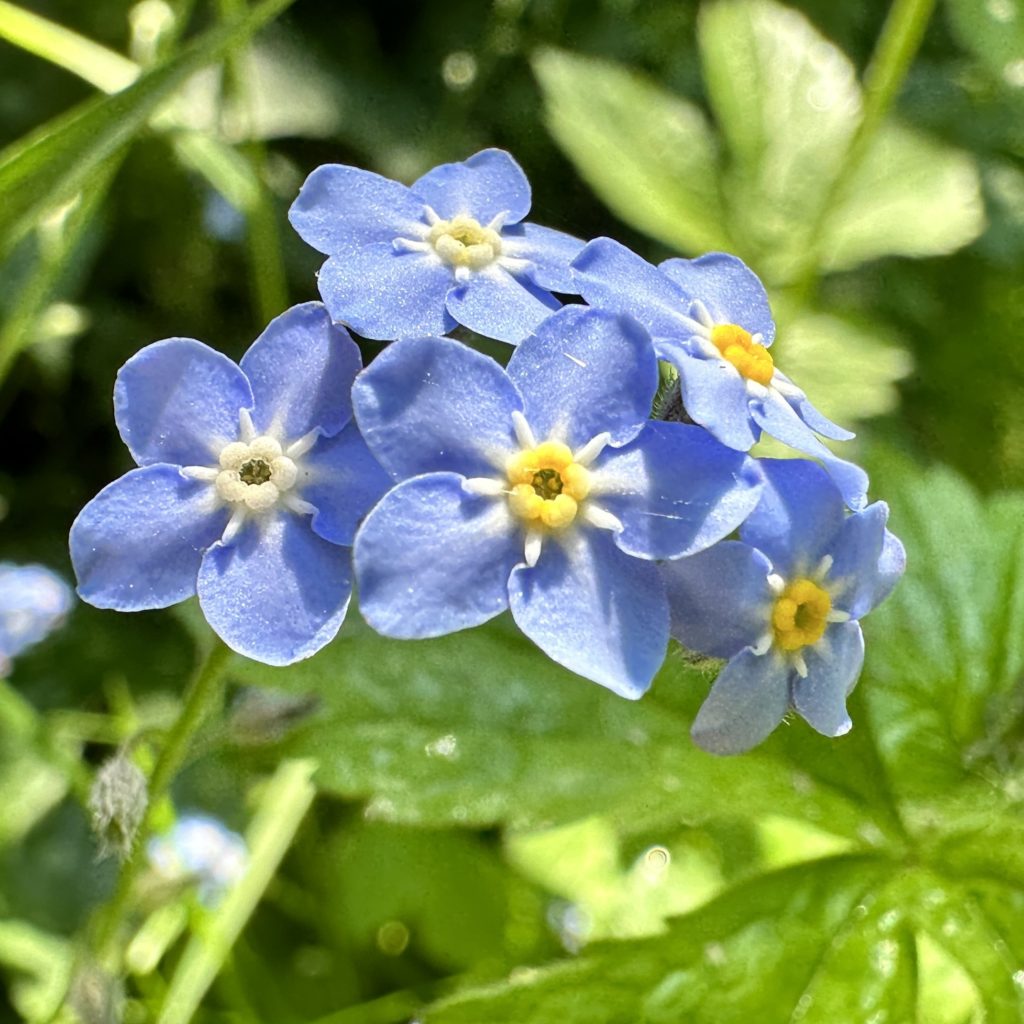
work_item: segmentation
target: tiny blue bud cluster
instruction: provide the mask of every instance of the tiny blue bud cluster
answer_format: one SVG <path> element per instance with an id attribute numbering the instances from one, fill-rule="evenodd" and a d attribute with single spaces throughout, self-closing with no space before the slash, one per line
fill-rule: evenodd
<path id="1" fill-rule="evenodd" d="M 326 165 L 310 174 L 289 214 L 301 238 L 328 257 L 318 276 L 322 302 L 293 307 L 270 324 L 237 365 L 195 339 L 173 338 L 147 346 L 121 368 L 115 390 L 116 423 L 137 467 L 96 495 L 71 527 L 71 551 L 82 598 L 100 607 L 128 610 L 165 607 L 195 594 L 210 625 L 233 650 L 267 664 L 286 665 L 314 654 L 337 635 L 356 582 L 365 621 L 385 637 L 434 637 L 479 625 L 506 611 L 537 646 L 560 664 L 626 698 L 641 697 L 664 661 L 670 635 L 695 651 L 728 660 L 694 724 L 694 740 L 715 754 L 741 752 L 763 740 L 792 708 L 820 733 L 837 737 L 851 727 L 845 704 L 864 660 L 859 618 L 887 595 L 904 569 L 904 549 L 887 528 L 885 503 L 867 504 L 867 476 L 822 443 L 853 437 L 821 414 L 771 357 L 775 328 L 764 286 L 737 257 L 720 253 L 653 266 L 611 238 L 584 241 L 528 222 L 530 187 L 519 165 L 503 150 L 485 150 L 463 162 L 439 166 L 408 187 L 354 167 Z M 457 326 L 516 347 L 506 365 L 447 335 Z M 809 458 L 757 459 L 749 451 L 764 433 Z M 392 342 L 364 369 L 349 329 L 367 338 Z"/>

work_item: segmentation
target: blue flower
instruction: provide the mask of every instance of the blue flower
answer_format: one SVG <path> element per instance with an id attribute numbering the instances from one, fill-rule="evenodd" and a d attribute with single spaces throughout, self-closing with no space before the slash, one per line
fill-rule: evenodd
<path id="1" fill-rule="evenodd" d="M 458 323 L 491 338 L 516 344 L 560 305 L 550 291 L 576 292 L 568 265 L 584 244 L 566 234 L 522 221 L 530 209 L 530 185 L 518 164 L 504 151 L 489 148 L 463 162 L 441 165 L 426 173 L 410 187 L 354 167 L 327 164 L 314 170 L 288 213 L 293 227 L 308 244 L 331 257 L 319 271 L 319 292 L 335 320 L 345 322 L 365 337 L 382 340 L 449 332 Z"/>
<path id="2" fill-rule="evenodd" d="M 631 699 L 642 695 L 663 660 L 668 637 L 668 607 L 655 559 L 686 556 L 723 538 L 743 520 L 757 501 L 761 477 L 752 460 L 722 446 L 698 426 L 650 422 L 648 415 L 659 377 L 651 338 L 634 320 L 576 305 L 551 316 L 514 352 L 506 372 L 493 360 L 447 338 L 401 340 L 384 351 L 359 378 L 352 392 L 357 419 L 370 448 L 398 483 L 366 518 L 355 540 L 355 560 L 362 614 L 379 633 L 408 638 L 437 636 L 483 623 L 510 607 L 518 626 L 555 661 Z"/>
<path id="3" fill-rule="evenodd" d="M 662 566 L 672 614 L 672 634 L 689 648 L 712 656 L 730 659 L 716 680 L 693 725 L 693 738 L 705 749 L 718 754 L 740 753 L 763 741 L 792 706 L 818 733 L 839 737 L 852 727 L 845 703 L 858 678 L 865 653 L 859 620 L 887 596 L 904 571 L 905 555 L 901 542 L 887 529 L 888 507 L 880 501 L 847 516 L 838 488 L 820 467 L 806 460 L 760 460 L 767 482 L 758 506 L 740 529 L 741 541 L 727 541 L 701 554 Z"/>
<path id="4" fill-rule="evenodd" d="M 169 832 L 152 838 L 146 846 L 147 857 L 154 871 L 166 882 L 177 884 L 195 882 L 200 900 L 207 905 L 214 905 L 222 896 L 244 873 L 248 860 L 248 852 L 244 839 L 212 817 L 198 814 L 189 814 L 178 819 Z"/>
<path id="5" fill-rule="evenodd" d="M 71 607 L 72 595 L 70 588 L 61 578 L 42 565 L 19 565 L 0 563 L 0 676 L 8 673 L 12 659 L 31 646 L 41 641 L 61 624 Z"/>
<path id="6" fill-rule="evenodd" d="M 120 432 L 138 466 L 102 490 L 81 512 L 70 531 L 71 554 L 82 598 L 99 607 L 127 611 L 168 607 L 196 593 L 209 624 L 233 650 L 268 664 L 287 664 L 312 655 L 337 634 L 351 594 L 350 550 L 357 523 L 387 486 L 387 478 L 367 450 L 351 420 L 350 386 L 361 365 L 358 347 L 317 302 L 291 308 L 272 322 L 241 359 L 241 366 L 196 340 L 173 338 L 147 346 L 121 368 L 115 390 L 115 415 Z"/>
<path id="7" fill-rule="evenodd" d="M 669 259 L 656 268 L 613 239 L 599 238 L 589 243 L 572 265 L 580 292 L 589 304 L 633 315 L 651 332 L 659 355 L 679 370 L 682 400 L 688 414 L 724 444 L 739 451 L 748 451 L 763 432 L 820 461 L 835 479 L 850 508 L 862 508 L 866 504 L 867 476 L 861 468 L 834 455 L 815 434 L 842 441 L 855 436 L 831 422 L 815 409 L 802 390 L 775 366 L 769 350 L 776 334 L 766 293 L 757 276 L 738 258 L 724 253 L 712 253 L 693 260 Z"/>

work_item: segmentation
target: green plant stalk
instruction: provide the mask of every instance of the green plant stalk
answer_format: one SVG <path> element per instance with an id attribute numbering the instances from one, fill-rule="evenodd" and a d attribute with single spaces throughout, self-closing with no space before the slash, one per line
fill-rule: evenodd
<path id="1" fill-rule="evenodd" d="M 850 180 L 858 169 L 879 127 L 893 103 L 917 52 L 935 5 L 935 0 L 894 0 L 884 23 L 865 73 L 863 84 L 865 96 L 863 114 L 838 175 L 830 188 L 813 227 L 807 261 L 797 291 L 804 295 L 813 288 L 820 265 L 819 241 L 824 235 L 823 228 Z"/>
<path id="2" fill-rule="evenodd" d="M 272 197 L 264 179 L 265 147 L 261 141 L 253 139 L 238 146 L 238 150 L 248 162 L 255 185 L 250 203 L 245 207 L 247 252 L 251 271 L 254 311 L 260 325 L 264 324 L 282 312 L 288 304 L 287 283 L 280 236 L 278 231 Z M 241 132 L 243 139 L 249 135 L 249 102 L 248 79 L 245 58 L 249 48 L 243 43 L 228 52 L 225 94 L 234 96 L 242 115 Z M 222 21 L 227 23 L 245 16 L 247 0 L 218 0 L 218 9 Z"/>
<path id="3" fill-rule="evenodd" d="M 307 759 L 284 761 L 266 785 L 256 814 L 246 834 L 249 860 L 245 873 L 228 893 L 204 928 L 194 931 L 176 967 L 157 1019 L 157 1024 L 187 1024 L 196 1012 L 206 992 L 220 971 L 234 944 L 267 888 L 315 796 L 315 788 L 311 781 L 317 762 Z"/>
<path id="4" fill-rule="evenodd" d="M 145 864 L 145 845 L 163 811 L 163 803 L 171 783 L 187 757 L 190 743 L 198 730 L 222 699 L 224 671 L 233 653 L 219 639 L 214 641 L 201 664 L 185 697 L 184 704 L 161 749 L 148 784 L 148 806 L 132 853 L 122 867 L 111 899 L 103 909 L 97 925 L 93 946 L 99 965 L 114 973 L 121 972 L 122 929 L 131 912 L 135 886 Z"/>

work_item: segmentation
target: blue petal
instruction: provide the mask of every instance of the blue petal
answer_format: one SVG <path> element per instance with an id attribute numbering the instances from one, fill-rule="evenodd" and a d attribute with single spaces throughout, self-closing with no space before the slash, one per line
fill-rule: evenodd
<path id="1" fill-rule="evenodd" d="M 640 322 L 655 338 L 689 338 L 700 328 L 688 315 L 688 302 L 675 283 L 649 263 L 621 244 L 609 238 L 598 238 L 588 243 L 572 264 L 573 275 L 577 282 L 577 290 L 590 305 L 630 315 Z"/>
<path id="2" fill-rule="evenodd" d="M 764 552 L 772 562 L 775 571 L 784 577 L 813 570 L 824 555 L 829 552 L 844 521 L 843 501 L 835 485 L 823 469 L 811 461 L 797 459 L 760 459 L 758 463 L 767 481 L 757 506 L 740 529 L 741 539 Z"/>
<path id="3" fill-rule="evenodd" d="M 596 504 L 614 514 L 623 524 L 623 530 L 615 535 L 617 545 L 629 555 L 652 559 L 677 558 L 705 549 L 733 532 L 744 521 L 757 503 L 764 482 L 754 460 L 721 445 L 699 426 L 651 421 L 634 441 L 620 450 L 607 450 L 592 468 L 591 497 Z"/>
<path id="4" fill-rule="evenodd" d="M 607 431 L 612 435 L 612 444 L 621 444 L 635 437 L 648 419 L 658 380 L 657 359 L 649 336 L 634 320 L 580 305 L 571 305 L 546 320 L 513 354 L 507 371 L 524 396 L 526 417 L 539 441 L 553 436 L 574 448 Z"/>
<path id="5" fill-rule="evenodd" d="M 198 341 L 174 337 L 146 346 L 124 364 L 117 376 L 114 394 L 115 417 L 121 436 L 138 464 L 164 463 L 205 466 L 216 465 L 221 447 L 238 438 L 240 409 L 253 407 L 253 396 L 244 374 L 230 359 Z"/>
<path id="6" fill-rule="evenodd" d="M 502 232 L 502 255 L 528 260 L 534 265 L 529 272 L 534 281 L 543 288 L 564 293 L 575 294 L 578 287 L 569 266 L 583 249 L 584 242 L 566 233 L 531 223 L 524 223 L 512 226 Z"/>
<path id="7" fill-rule="evenodd" d="M 314 655 L 337 634 L 346 613 L 351 594 L 350 549 L 324 541 L 311 530 L 308 518 L 286 511 L 249 522 L 230 545 L 215 544 L 203 558 L 198 577 L 199 602 L 209 624 L 227 645 L 240 654 L 269 665 L 286 665 Z"/>
<path id="8" fill-rule="evenodd" d="M 444 338 L 424 338 L 401 341 L 386 348 L 357 379 L 352 392 L 356 417 L 365 440 L 381 464 L 397 479 L 428 472 L 449 470 L 469 476 L 503 476 L 506 457 L 519 449 L 513 429 L 511 412 L 522 409 L 522 400 L 516 388 L 498 363 L 458 342 Z"/>
<path id="9" fill-rule="evenodd" d="M 318 284 L 321 296 L 333 319 L 347 324 L 364 337 L 377 340 L 386 340 L 432 333 L 442 334 L 454 327 L 455 322 L 445 309 L 445 297 L 454 280 L 453 271 L 431 254 L 415 252 L 398 252 L 389 244 L 379 243 L 328 260 L 319 271 Z"/>
<path id="10" fill-rule="evenodd" d="M 309 302 L 292 308 L 273 320 L 244 355 L 240 364 L 251 385 L 255 401 L 253 420 L 259 433 L 272 432 L 286 441 L 297 440 L 318 427 L 326 435 L 337 434 L 352 417 L 350 387 L 362 364 L 359 349 L 344 328 L 333 324 L 325 307 L 321 303 Z"/>
<path id="11" fill-rule="evenodd" d="M 766 292 L 758 277 L 737 257 L 723 253 L 710 253 L 693 260 L 674 258 L 661 263 L 658 268 L 675 282 L 689 301 L 701 300 L 716 323 L 732 323 L 742 327 L 750 333 L 762 335 L 761 343 L 769 347 L 774 339 L 775 329 Z"/>
<path id="12" fill-rule="evenodd" d="M 553 660 L 624 697 L 636 699 L 646 692 L 665 657 L 668 634 L 668 612 L 663 583 L 654 564 L 629 557 L 617 549 L 606 531 L 581 529 L 561 538 L 548 537 L 536 567 L 517 566 L 509 583 L 511 611 L 521 630 Z"/>
<path id="13" fill-rule="evenodd" d="M 485 623 L 508 607 L 508 576 L 524 551 L 521 530 L 513 519 L 506 500 L 467 494 L 462 488 L 463 478 L 453 473 L 434 473 L 404 481 L 387 494 L 368 516 L 357 535 L 354 552 L 362 615 L 375 630 L 389 637 L 423 638 L 441 635 Z"/>
<path id="14" fill-rule="evenodd" d="M 320 438 L 304 460 L 304 467 L 308 473 L 308 481 L 299 484 L 299 497 L 318 508 L 312 522 L 312 529 L 323 538 L 337 544 L 352 546 L 359 522 L 391 485 L 391 480 L 370 452 L 355 424 L 351 423 L 333 438 Z"/>
<path id="15" fill-rule="evenodd" d="M 212 484 L 184 478 L 175 466 L 158 464 L 131 471 L 104 488 L 79 514 L 70 531 L 70 550 L 81 598 L 98 607 L 129 611 L 168 607 L 195 594 L 197 576 L 203 552 L 220 537 L 228 521 L 228 511 L 221 507 Z"/>
<path id="16" fill-rule="evenodd" d="M 423 205 L 406 186 L 371 172 L 348 166 L 331 164 L 318 167 L 309 175 L 289 211 L 289 221 L 303 240 L 320 252 L 333 255 L 375 243 L 391 243 L 396 237 L 417 238 L 422 234 L 424 221 Z"/>
<path id="17" fill-rule="evenodd" d="M 855 621 L 866 614 L 889 594 L 902 573 L 905 563 L 905 555 L 901 542 L 885 528 L 889 511 L 885 502 L 876 502 L 860 512 L 850 515 L 843 524 L 831 549 L 833 564 L 829 573 L 829 582 L 837 587 L 834 596 L 834 602 L 838 608 L 849 613 Z"/>
<path id="18" fill-rule="evenodd" d="M 756 655 L 749 649 L 745 649 L 731 660 L 720 673 L 691 727 L 691 735 L 695 743 L 708 752 L 719 755 L 727 755 L 745 752 L 763 741 L 781 722 L 789 707 L 789 667 L 772 653 Z"/>
<path id="19" fill-rule="evenodd" d="M 411 186 L 411 191 L 446 220 L 463 213 L 485 225 L 500 213 L 507 213 L 505 224 L 515 224 L 529 213 L 531 198 L 530 185 L 521 168 L 507 152 L 497 149 L 488 149 L 475 154 L 464 162 L 443 164 L 426 173 Z"/>
<path id="20" fill-rule="evenodd" d="M 659 355 L 674 365 L 679 372 L 681 395 L 684 407 L 691 418 L 704 427 L 724 445 L 738 451 L 748 451 L 759 437 L 760 431 L 755 429 L 750 415 L 748 394 L 745 381 L 732 365 L 723 359 L 703 358 L 690 354 L 685 344 L 677 341 L 662 341 L 657 346 Z"/>
<path id="21" fill-rule="evenodd" d="M 769 631 L 773 596 L 767 582 L 772 567 L 767 558 L 756 549 L 737 541 L 726 541 L 694 556 L 663 563 L 661 569 L 669 602 L 672 634 L 687 648 L 714 657 L 731 658 L 745 647 L 754 646 Z"/>
<path id="22" fill-rule="evenodd" d="M 71 590 L 61 577 L 44 566 L 32 564 L 24 565 L 0 563 L 0 676 L 6 673 L 8 660 L 42 640 L 59 626 L 70 609 L 73 601 Z"/>
<path id="23" fill-rule="evenodd" d="M 515 276 L 498 265 L 493 265 L 483 270 L 472 272 L 464 283 L 458 284 L 449 291 L 446 301 L 447 310 L 459 323 L 484 336 L 516 345 L 554 311 L 562 307 L 560 302 L 525 276 Z"/>
<path id="24" fill-rule="evenodd" d="M 842 736 L 851 729 L 852 723 L 846 709 L 846 699 L 857 682 L 864 660 L 864 643 L 860 626 L 854 621 L 831 626 L 818 644 L 804 649 L 803 654 L 808 672 L 806 678 L 795 678 L 792 688 L 792 700 L 797 711 L 817 732 L 829 737 Z"/>
<path id="25" fill-rule="evenodd" d="M 818 460 L 823 464 L 838 487 L 846 504 L 852 509 L 861 509 L 865 506 L 868 483 L 867 474 L 858 466 L 834 455 L 817 437 L 782 396 L 770 391 L 765 399 L 751 401 L 750 408 L 752 418 L 765 432 L 793 448 Z"/>

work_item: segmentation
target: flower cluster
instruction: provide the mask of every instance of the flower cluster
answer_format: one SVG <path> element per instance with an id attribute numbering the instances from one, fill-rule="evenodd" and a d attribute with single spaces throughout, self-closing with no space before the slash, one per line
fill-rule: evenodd
<path id="1" fill-rule="evenodd" d="M 172 884 L 196 884 L 198 897 L 202 903 L 212 906 L 242 877 L 248 862 L 248 850 L 244 839 L 214 818 L 200 814 L 187 814 L 176 821 L 170 830 L 151 839 L 146 848 L 147 858 L 152 869 L 161 881 Z"/>
<path id="2" fill-rule="evenodd" d="M 729 659 L 693 727 L 696 741 L 717 754 L 744 750 L 762 740 L 791 708 L 826 736 L 849 729 L 845 704 L 864 657 L 859 618 L 885 596 L 903 571 L 903 548 L 886 527 L 887 507 L 866 501 L 867 476 L 822 443 L 853 436 L 824 417 L 773 361 L 774 323 L 762 283 L 738 258 L 720 253 L 653 266 L 612 239 L 581 240 L 528 222 L 530 184 L 508 153 L 488 149 L 461 163 L 439 166 L 408 187 L 356 168 L 329 164 L 310 174 L 289 214 L 303 240 L 328 256 L 318 276 L 322 302 L 296 306 L 273 321 L 237 365 L 196 340 L 174 338 L 147 346 L 121 369 L 115 391 L 116 423 L 138 467 L 107 487 L 82 511 L 71 531 L 71 547 L 81 595 L 95 605 L 123 610 L 164 607 L 196 593 L 209 624 L 234 650 L 270 664 L 287 664 L 312 655 L 334 637 L 347 611 L 354 576 L 365 621 L 389 638 L 426 638 L 474 627 L 508 610 L 521 630 L 553 660 L 627 698 L 642 696 L 664 660 L 670 635 L 697 652 Z M 447 335 L 459 327 L 515 346 L 506 365 Z M 768 461 L 749 453 L 764 432 L 809 458 Z M 365 370 L 346 326 L 364 337 L 391 342 Z"/>

